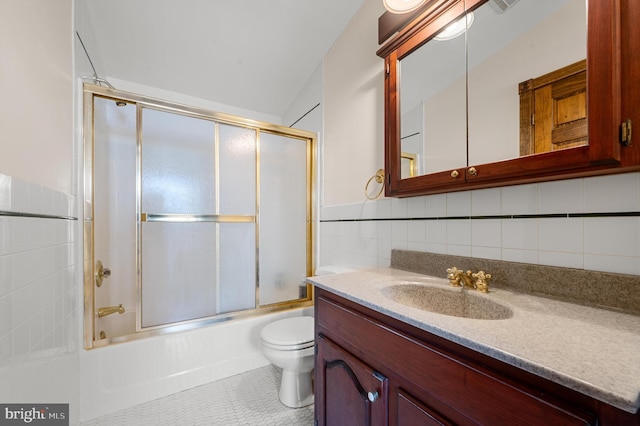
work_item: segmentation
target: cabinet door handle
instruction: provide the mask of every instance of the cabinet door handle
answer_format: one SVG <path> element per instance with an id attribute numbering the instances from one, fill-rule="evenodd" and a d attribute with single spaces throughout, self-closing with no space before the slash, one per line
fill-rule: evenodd
<path id="1" fill-rule="evenodd" d="M 453 170 L 450 175 L 453 178 L 457 178 L 459 176 L 459 172 L 457 170 Z"/>
<path id="2" fill-rule="evenodd" d="M 377 391 L 372 391 L 368 392 L 367 396 L 370 402 L 374 402 L 378 399 L 379 395 Z"/>
<path id="3" fill-rule="evenodd" d="M 476 176 L 478 173 L 476 168 L 475 167 L 471 167 L 468 169 L 468 173 L 471 175 Z"/>

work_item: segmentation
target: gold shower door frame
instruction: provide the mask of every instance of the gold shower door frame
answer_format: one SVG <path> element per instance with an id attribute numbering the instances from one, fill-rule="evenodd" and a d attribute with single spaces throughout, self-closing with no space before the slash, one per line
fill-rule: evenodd
<path id="1" fill-rule="evenodd" d="M 101 86 L 85 83 L 83 87 L 83 135 L 84 157 L 83 173 L 84 185 L 83 217 L 84 253 L 84 348 L 88 349 L 105 346 L 109 344 L 197 328 L 232 319 L 250 317 L 283 310 L 313 305 L 312 285 L 307 284 L 307 297 L 266 305 L 260 305 L 259 255 L 260 217 L 260 133 L 267 133 L 306 141 L 306 186 L 307 190 L 306 209 L 306 274 L 310 277 L 313 273 L 314 222 L 315 184 L 317 154 L 315 134 L 278 125 L 156 99 Z M 256 272 L 255 308 L 220 314 L 214 316 L 143 328 L 141 322 L 141 230 L 142 222 L 163 222 L 255 223 Z M 256 131 L 256 216 L 232 215 L 209 215 L 155 214 L 141 211 L 141 178 L 142 110 L 145 108 L 206 120 L 215 123 L 216 140 L 218 124 L 226 124 L 250 129 Z M 100 339 L 96 334 L 95 323 L 97 315 L 94 299 L 96 274 L 94 250 L 94 139 L 94 101 L 96 97 L 120 101 L 136 105 L 136 264 L 137 273 L 136 334 Z"/>

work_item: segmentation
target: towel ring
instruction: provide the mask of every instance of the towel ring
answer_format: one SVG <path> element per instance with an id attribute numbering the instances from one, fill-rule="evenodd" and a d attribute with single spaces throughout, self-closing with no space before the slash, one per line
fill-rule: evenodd
<path id="1" fill-rule="evenodd" d="M 384 188 L 384 178 L 385 178 L 383 169 L 379 169 L 374 176 L 371 177 L 367 182 L 365 186 L 365 194 L 366 198 L 370 200 L 374 200 L 380 197 Z M 371 183 L 374 179 L 377 183 L 381 184 L 380 190 L 378 192 L 374 197 L 370 197 L 368 191 L 368 189 Z"/>

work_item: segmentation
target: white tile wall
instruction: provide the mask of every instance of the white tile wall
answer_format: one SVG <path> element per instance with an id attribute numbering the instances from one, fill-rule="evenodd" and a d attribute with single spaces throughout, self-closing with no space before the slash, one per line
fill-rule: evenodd
<path id="1" fill-rule="evenodd" d="M 78 375 L 79 327 L 77 302 L 76 233 L 77 221 L 68 219 L 75 216 L 75 201 L 73 197 L 5 175 L 0 174 L 0 280 L 0 400 L 6 402 L 71 403 L 71 413 L 77 412 L 78 390 Z M 61 217 L 24 217 L 19 214 L 30 214 Z"/>
<path id="2" fill-rule="evenodd" d="M 584 212 L 591 212 L 640 211 L 640 180 L 637 173 L 628 174 L 614 175 L 595 178 L 589 178 L 584 180 Z"/>
<path id="3" fill-rule="evenodd" d="M 538 198 L 539 184 L 529 184 L 525 185 L 513 186 L 501 188 L 501 213 L 510 215 L 529 214 L 535 214 L 539 213 L 538 204 Z"/>
<path id="4" fill-rule="evenodd" d="M 640 212 L 640 172 L 615 175 L 575 179 L 400 199 L 384 199 L 344 205 L 322 206 L 320 220 L 361 219 L 379 219 L 371 222 L 348 221 L 338 222 L 320 222 L 319 227 L 320 243 L 319 264 L 337 264 L 357 268 L 389 265 L 391 248 L 405 249 L 584 269 L 640 275 L 640 217 L 565 217 L 466 219 L 445 219 L 452 217 L 514 215 Z M 377 240 L 376 251 L 372 247 L 372 239 Z M 426 217 L 434 220 L 411 220 L 420 217 Z"/>
<path id="5" fill-rule="evenodd" d="M 584 212 L 584 179 L 576 179 L 574 180 L 568 180 L 549 182 L 539 186 L 539 213 L 544 214 L 567 213 L 580 213 Z M 605 210 L 595 210 L 602 213 Z"/>

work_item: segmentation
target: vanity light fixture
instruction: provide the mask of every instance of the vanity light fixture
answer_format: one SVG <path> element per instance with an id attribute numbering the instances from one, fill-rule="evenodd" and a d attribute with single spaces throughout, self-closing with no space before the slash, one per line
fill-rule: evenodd
<path id="1" fill-rule="evenodd" d="M 442 31 L 434 37 L 435 40 L 442 41 L 450 40 L 462 35 L 465 31 L 469 29 L 472 24 L 474 20 L 474 12 L 469 12 L 464 16 L 450 24 Z"/>
<path id="2" fill-rule="evenodd" d="M 426 2 L 426 0 L 383 0 L 384 7 L 390 12 L 396 14 L 400 14 L 410 12 L 415 10 Z"/>

